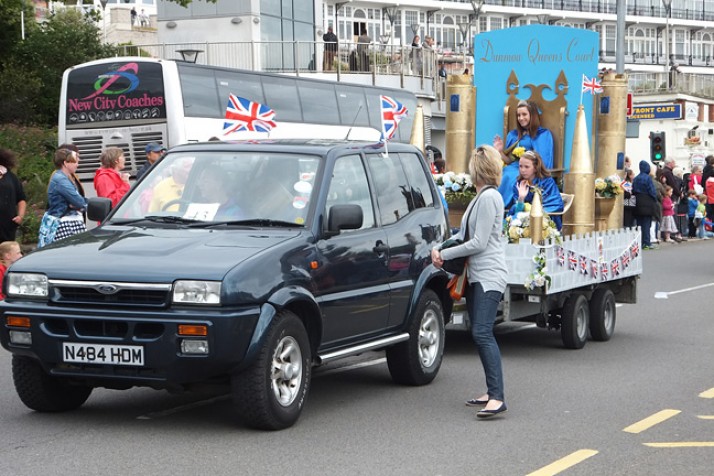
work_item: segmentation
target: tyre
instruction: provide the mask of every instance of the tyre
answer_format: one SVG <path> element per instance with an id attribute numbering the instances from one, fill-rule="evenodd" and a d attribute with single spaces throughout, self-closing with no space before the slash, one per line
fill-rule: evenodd
<path id="1" fill-rule="evenodd" d="M 12 360 L 12 371 L 15 388 L 21 400 L 28 408 L 40 412 L 60 412 L 72 410 L 81 406 L 89 398 L 93 387 L 69 385 L 60 379 L 48 375 L 37 361 L 28 357 L 13 355 Z"/>
<path id="2" fill-rule="evenodd" d="M 598 341 L 608 341 L 614 333 L 616 318 L 616 305 L 614 293 L 609 288 L 598 288 L 592 295 L 589 308 L 590 312 L 590 320 L 589 324 L 590 334 L 593 340 Z"/>
<path id="3" fill-rule="evenodd" d="M 301 320 L 290 311 L 281 311 L 275 318 L 268 329 L 264 344 L 256 359 L 247 369 L 232 378 L 232 394 L 238 416 L 247 425 L 254 428 L 266 430 L 279 430 L 292 426 L 298 419 L 307 398 L 312 371 L 311 364 L 311 351 L 307 334 Z"/>
<path id="4" fill-rule="evenodd" d="M 444 315 L 441 303 L 436 294 L 430 290 L 425 290 L 419 299 L 415 315 L 410 324 L 408 340 L 395 345 L 388 348 L 386 352 L 388 367 L 393 381 L 407 385 L 424 385 L 430 383 L 436 376 L 442 363 L 445 337 Z"/>
<path id="5" fill-rule="evenodd" d="M 570 349 L 580 349 L 585 345 L 588 336 L 589 316 L 589 307 L 588 302 L 583 294 L 577 293 L 572 295 L 567 299 L 563 308 L 561 327 L 561 335 L 564 346 Z"/>

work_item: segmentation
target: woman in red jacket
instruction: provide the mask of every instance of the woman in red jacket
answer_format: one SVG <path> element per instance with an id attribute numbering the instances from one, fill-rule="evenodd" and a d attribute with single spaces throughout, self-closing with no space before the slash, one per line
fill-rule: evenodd
<path id="1" fill-rule="evenodd" d="M 101 167 L 96 171 L 94 179 L 94 186 L 98 197 L 110 198 L 113 207 L 115 207 L 121 199 L 130 189 L 129 178 L 129 174 L 121 172 L 125 165 L 125 159 L 123 150 L 116 147 L 109 147 L 101 154 L 100 159 Z"/>

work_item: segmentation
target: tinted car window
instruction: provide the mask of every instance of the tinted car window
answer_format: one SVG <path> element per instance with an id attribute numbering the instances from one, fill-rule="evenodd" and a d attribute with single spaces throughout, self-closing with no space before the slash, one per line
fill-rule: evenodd
<path id="1" fill-rule="evenodd" d="M 276 117 L 281 121 L 292 121 L 299 122 L 303 121 L 300 101 L 297 100 L 298 96 L 295 78 L 285 78 L 269 77 L 267 76 L 262 78 L 264 91 L 266 99 L 266 105 L 272 108 L 276 108 Z M 279 118 L 277 113 L 279 109 Z"/>
<path id="2" fill-rule="evenodd" d="M 428 181 L 430 179 L 425 173 L 418 155 L 414 154 L 402 153 L 400 156 L 401 161 L 409 182 L 413 208 L 419 208 L 429 206 L 433 206 L 434 201 Z"/>
<path id="3" fill-rule="evenodd" d="M 394 223 L 408 214 L 410 210 L 409 206 L 411 195 L 408 183 L 403 169 L 400 164 L 398 154 L 393 154 L 389 156 L 372 154 L 367 156 L 368 166 L 375 185 L 381 225 L 386 225 Z"/>
<path id="4" fill-rule="evenodd" d="M 361 229 L 370 228 L 374 226 L 374 213 L 369 190 L 368 182 L 363 164 L 358 155 L 344 156 L 336 160 L 327 200 L 327 209 L 328 213 L 331 206 L 338 204 L 356 204 L 362 206 L 363 216 L 363 223 Z M 342 232 L 345 233 L 349 232 L 349 229 Z"/>
<path id="5" fill-rule="evenodd" d="M 304 83 L 299 85 L 300 100 L 303 106 L 304 122 L 326 124 L 340 124 L 340 121 L 334 87 L 332 84 L 314 83 Z"/>

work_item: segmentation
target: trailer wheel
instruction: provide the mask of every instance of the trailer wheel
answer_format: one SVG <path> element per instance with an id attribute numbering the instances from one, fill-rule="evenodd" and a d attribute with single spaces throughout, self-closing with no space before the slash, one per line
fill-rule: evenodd
<path id="1" fill-rule="evenodd" d="M 592 339 L 596 341 L 608 341 L 614 333 L 616 318 L 616 306 L 614 293 L 609 288 L 598 288 L 593 294 L 590 301 L 590 317 L 589 328 Z"/>
<path id="2" fill-rule="evenodd" d="M 565 347 L 571 349 L 581 349 L 587 341 L 589 321 L 589 309 L 588 302 L 583 294 L 578 293 L 572 295 L 567 299 L 563 308 L 561 328 L 561 337 Z"/>

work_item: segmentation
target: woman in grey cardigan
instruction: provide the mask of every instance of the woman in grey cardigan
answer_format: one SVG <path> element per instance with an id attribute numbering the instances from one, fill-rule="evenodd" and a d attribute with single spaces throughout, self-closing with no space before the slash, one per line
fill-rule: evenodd
<path id="1" fill-rule="evenodd" d="M 501 236 L 504 211 L 503 199 L 498 191 L 502 170 L 502 164 L 499 152 L 491 146 L 483 145 L 473 151 L 469 165 L 469 172 L 478 193 L 465 212 L 460 231 L 462 239 L 467 225 L 470 239 L 462 244 L 442 250 L 436 248 L 432 250 L 432 263 L 440 268 L 445 260 L 468 256 L 467 273 L 469 285 L 466 294 L 466 298 L 472 333 L 486 376 L 487 393 L 466 402 L 468 406 L 485 406 L 476 415 L 480 418 L 490 418 L 507 410 L 504 398 L 503 376 L 500 353 L 493 331 L 498 305 L 506 288 L 507 276 L 504 242 Z"/>

